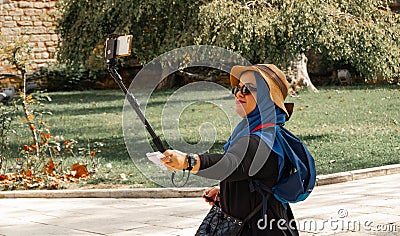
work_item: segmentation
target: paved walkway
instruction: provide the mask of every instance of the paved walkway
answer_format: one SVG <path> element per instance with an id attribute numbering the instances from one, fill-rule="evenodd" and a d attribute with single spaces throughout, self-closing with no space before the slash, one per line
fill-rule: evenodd
<path id="1" fill-rule="evenodd" d="M 193 235 L 209 208 L 201 198 L 135 199 L 123 198 L 75 198 L 39 199 L 22 198 L 18 199 L 0 199 L 0 235 L 41 235 L 183 235 Z M 302 235 L 400 235 L 400 174 L 390 175 L 348 182 L 317 187 L 309 198 L 304 202 L 292 205 L 295 216 Z"/>

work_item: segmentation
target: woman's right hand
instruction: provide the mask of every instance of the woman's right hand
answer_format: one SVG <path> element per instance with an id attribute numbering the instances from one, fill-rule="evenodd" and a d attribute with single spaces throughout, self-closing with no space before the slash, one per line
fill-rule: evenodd
<path id="1" fill-rule="evenodd" d="M 207 202 L 211 205 L 213 205 L 216 201 L 220 201 L 219 194 L 220 188 L 218 187 L 212 187 L 204 191 L 202 196 L 205 200 L 205 202 Z"/>

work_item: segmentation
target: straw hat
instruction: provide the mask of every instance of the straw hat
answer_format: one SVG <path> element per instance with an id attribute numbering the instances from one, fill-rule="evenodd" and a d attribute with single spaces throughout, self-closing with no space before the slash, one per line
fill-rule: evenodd
<path id="1" fill-rule="evenodd" d="M 250 66 L 236 66 L 232 67 L 230 75 L 230 81 L 232 88 L 238 85 L 241 74 L 247 71 L 254 71 L 260 74 L 264 79 L 268 85 L 270 90 L 270 96 L 272 101 L 280 108 L 285 112 L 288 119 L 292 112 L 293 108 L 293 104 L 287 104 L 285 105 L 284 101 L 288 94 L 289 87 L 289 83 L 287 82 L 286 77 L 282 71 L 272 64 L 258 64 Z"/>

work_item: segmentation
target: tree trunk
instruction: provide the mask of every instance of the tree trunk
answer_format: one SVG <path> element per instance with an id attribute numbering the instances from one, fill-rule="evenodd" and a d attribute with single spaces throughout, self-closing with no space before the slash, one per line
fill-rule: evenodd
<path id="1" fill-rule="evenodd" d="M 302 53 L 296 57 L 291 62 L 290 60 L 289 67 L 285 69 L 287 70 L 285 71 L 287 78 L 287 79 L 290 84 L 290 93 L 292 94 L 303 88 L 305 86 L 312 90 L 312 91 L 317 93 L 319 92 L 317 88 L 313 85 L 308 74 L 307 67 L 307 62 L 308 60 L 304 53 Z"/>

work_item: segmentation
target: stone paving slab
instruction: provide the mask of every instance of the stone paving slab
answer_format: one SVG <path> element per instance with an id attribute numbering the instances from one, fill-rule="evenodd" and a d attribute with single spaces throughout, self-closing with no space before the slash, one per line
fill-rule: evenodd
<path id="1" fill-rule="evenodd" d="M 84 198 L 11 198 L 7 199 L 0 199 L 0 236 L 29 235 L 37 236 L 56 235 L 159 235 L 194 235 L 198 226 L 210 208 L 201 198 Z M 341 183 L 321 186 L 317 186 L 309 198 L 303 202 L 291 205 L 302 235 L 376 235 L 380 236 L 393 235 L 400 235 L 400 174 L 389 175 Z"/>

